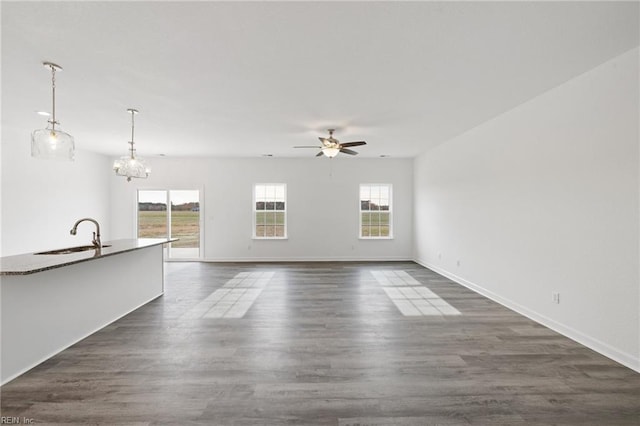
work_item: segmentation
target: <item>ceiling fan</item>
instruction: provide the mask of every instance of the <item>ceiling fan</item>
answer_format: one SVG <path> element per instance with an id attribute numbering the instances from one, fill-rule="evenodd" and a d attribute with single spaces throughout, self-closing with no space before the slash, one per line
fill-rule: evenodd
<path id="1" fill-rule="evenodd" d="M 359 153 L 347 148 L 362 145 L 366 145 L 366 141 L 358 141 L 341 143 L 332 136 L 335 129 L 328 129 L 329 134 L 329 138 L 319 137 L 322 144 L 321 146 L 296 146 L 293 148 L 313 148 L 320 149 L 316 157 L 324 155 L 330 158 L 334 157 L 341 152 L 350 155 L 356 155 Z"/>

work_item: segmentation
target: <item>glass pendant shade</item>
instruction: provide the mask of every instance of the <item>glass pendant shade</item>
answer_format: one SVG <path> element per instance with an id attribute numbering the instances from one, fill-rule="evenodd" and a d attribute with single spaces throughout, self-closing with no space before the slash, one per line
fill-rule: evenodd
<path id="1" fill-rule="evenodd" d="M 74 159 L 75 146 L 73 137 L 72 136 L 49 123 L 47 128 L 33 131 L 31 137 L 31 155 L 36 158 L 44 159 L 63 160 L 69 161 Z"/>
<path id="2" fill-rule="evenodd" d="M 69 134 L 63 131 L 59 128 L 59 124 L 56 120 L 56 109 L 55 105 L 56 85 L 56 72 L 63 70 L 59 65 L 49 62 L 43 62 L 44 66 L 51 70 L 52 78 L 52 117 L 48 120 L 48 124 L 46 128 L 33 131 L 31 137 L 31 157 L 43 159 L 66 160 L 70 161 L 74 160 L 75 147 L 74 138 Z"/>
<path id="3" fill-rule="evenodd" d="M 328 157 L 331 158 L 335 157 L 338 153 L 339 153 L 340 149 L 335 147 L 326 147 L 322 149 L 323 154 Z"/>
<path id="4" fill-rule="evenodd" d="M 147 178 L 151 172 L 150 168 L 146 165 L 142 159 L 129 156 L 124 156 L 114 162 L 113 168 L 117 176 L 127 177 L 127 181 L 131 181 L 132 178 Z"/>

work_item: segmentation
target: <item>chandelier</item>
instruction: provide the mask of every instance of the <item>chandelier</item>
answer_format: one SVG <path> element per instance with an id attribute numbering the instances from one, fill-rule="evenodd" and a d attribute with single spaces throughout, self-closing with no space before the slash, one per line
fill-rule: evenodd
<path id="1" fill-rule="evenodd" d="M 59 123 L 56 119 L 55 98 L 55 77 L 56 71 L 61 71 L 62 69 L 59 65 L 49 62 L 42 62 L 46 68 L 50 68 L 52 75 L 52 113 L 46 128 L 33 131 L 31 137 L 31 155 L 35 158 L 73 161 L 75 149 L 74 138 L 60 129 Z"/>
<path id="2" fill-rule="evenodd" d="M 135 109 L 126 109 L 131 115 L 131 139 L 128 143 L 130 144 L 129 155 L 124 156 L 114 162 L 113 168 L 117 176 L 127 177 L 127 181 L 131 181 L 132 178 L 147 178 L 150 173 L 150 168 L 146 165 L 142 159 L 136 157 L 134 146 L 134 117 L 139 111 Z"/>

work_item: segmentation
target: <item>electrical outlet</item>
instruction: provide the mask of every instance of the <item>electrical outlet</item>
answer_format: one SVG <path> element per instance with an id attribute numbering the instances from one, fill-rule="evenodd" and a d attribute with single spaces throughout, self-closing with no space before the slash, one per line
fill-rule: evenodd
<path id="1" fill-rule="evenodd" d="M 560 302 L 560 293 L 558 292 L 552 292 L 552 300 L 555 304 L 559 304 Z"/>

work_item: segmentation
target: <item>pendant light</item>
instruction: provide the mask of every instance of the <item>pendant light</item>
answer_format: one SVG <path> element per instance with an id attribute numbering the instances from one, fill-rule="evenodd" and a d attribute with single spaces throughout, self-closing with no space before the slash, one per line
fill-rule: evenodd
<path id="1" fill-rule="evenodd" d="M 74 158 L 75 146 L 73 137 L 67 133 L 62 131 L 56 118 L 55 99 L 55 73 L 63 69 L 58 65 L 50 62 L 43 62 L 43 65 L 51 70 L 52 76 L 52 114 L 45 129 L 39 129 L 32 132 L 31 139 L 31 153 L 32 157 L 44 159 L 67 160 L 72 161 Z"/>
<path id="2" fill-rule="evenodd" d="M 134 117 L 139 111 L 135 109 L 126 109 L 131 115 L 131 139 L 128 143 L 130 144 L 129 155 L 124 156 L 114 162 L 113 168 L 117 176 L 127 177 L 127 181 L 131 181 L 132 178 L 141 178 L 143 179 L 148 177 L 150 173 L 150 168 L 146 166 L 143 160 L 136 157 L 134 146 Z"/>

